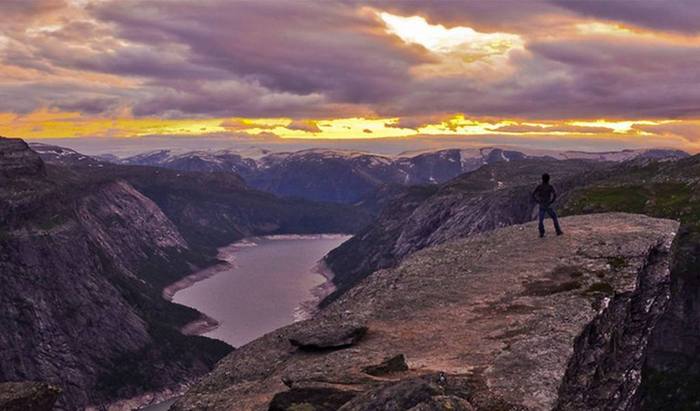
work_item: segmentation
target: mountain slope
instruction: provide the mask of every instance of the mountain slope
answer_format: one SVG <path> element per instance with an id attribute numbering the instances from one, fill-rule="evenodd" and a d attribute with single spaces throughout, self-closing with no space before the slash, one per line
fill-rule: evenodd
<path id="1" fill-rule="evenodd" d="M 173 406 L 176 411 L 207 409 L 290 410 L 440 410 L 444 409 L 469 410 L 623 409 L 634 400 L 648 335 L 668 299 L 669 247 L 679 223 L 636 215 L 610 214 L 594 216 L 577 216 L 563 219 L 569 230 L 566 237 L 538 239 L 535 225 L 513 226 L 418 251 L 394 269 L 377 271 L 309 320 L 284 327 L 246 345 L 221 361 L 215 369 Z"/>
<path id="2" fill-rule="evenodd" d="M 49 165 L 48 172 L 56 177 L 68 174 L 77 179 L 87 179 L 94 181 L 124 180 L 155 202 L 176 226 L 191 246 L 200 251 L 214 255 L 215 248 L 251 235 L 335 232 L 354 233 L 372 221 L 368 214 L 352 206 L 317 202 L 299 199 L 286 199 L 248 187 L 238 175 L 230 172 L 182 171 L 157 167 L 117 165 L 95 159 L 65 148 L 40 144 L 31 144 Z"/>
<path id="3" fill-rule="evenodd" d="M 58 159 L 47 156 L 47 164 L 21 140 L 0 139 L 0 283 L 0 309 L 5 314 L 0 317 L 0 381 L 39 380 L 55 383 L 63 389 L 56 409 L 77 409 L 89 404 L 98 405 L 152 391 L 175 388 L 208 371 L 231 347 L 219 341 L 181 335 L 179 328 L 200 317 L 197 311 L 163 300 L 162 288 L 201 267 L 215 263 L 216 247 L 249 235 L 295 232 L 353 232 L 365 218 L 351 207 L 282 199 L 248 188 L 237 176 L 227 173 L 189 173 L 150 167 L 114 165 L 69 152 Z"/>
<path id="4" fill-rule="evenodd" d="M 199 316 L 196 311 L 168 303 L 160 298 L 160 290 L 139 279 L 139 264 L 147 258 L 176 274 L 186 274 L 185 262 L 198 263 L 175 227 L 153 202 L 122 181 L 75 185 L 71 180 L 54 180 L 46 172 L 38 156 L 19 140 L 0 139 L 0 165 L 4 178 L 1 185 L 0 224 L 0 301 L 2 305 L 0 344 L 0 381 L 29 380 L 49 381 L 61 386 L 63 393 L 58 401 L 58 409 L 75 409 L 90 403 L 98 404 L 114 398 L 132 396 L 148 390 L 178 385 L 204 373 L 223 355 L 231 350 L 226 344 L 203 338 L 182 336 L 176 329 Z M 8 153 L 21 153 L 26 167 L 5 166 Z M 134 359 L 118 378 L 114 373 L 120 367 L 126 367 L 125 358 Z"/>
<path id="5" fill-rule="evenodd" d="M 550 172 L 555 186 L 561 195 L 601 173 L 614 163 L 580 160 L 539 160 L 527 159 L 488 165 L 438 186 L 411 187 L 406 189 L 386 206 L 374 223 L 328 254 L 324 260 L 334 274 L 333 281 L 338 290 L 326 300 L 335 298 L 363 278 L 378 269 L 392 267 L 412 253 L 428 246 L 513 224 L 523 223 L 532 219 L 535 206 L 529 196 L 543 172 Z"/>

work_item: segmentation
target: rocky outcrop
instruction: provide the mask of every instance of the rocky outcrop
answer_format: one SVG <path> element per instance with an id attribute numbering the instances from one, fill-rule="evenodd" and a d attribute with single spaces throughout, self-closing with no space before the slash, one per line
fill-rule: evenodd
<path id="1" fill-rule="evenodd" d="M 20 139 L 11 139 L 0 137 L 0 180 L 14 178 L 31 177 L 45 174 L 44 163 L 37 154 L 29 149 L 27 143 Z"/>
<path id="2" fill-rule="evenodd" d="M 9 382 L 7 383 L 0 383 L 0 409 L 7 411 L 51 411 L 61 391 L 58 387 L 44 383 L 32 382 Z"/>
<path id="3" fill-rule="evenodd" d="M 290 336 L 289 341 L 292 345 L 303 350 L 311 351 L 335 349 L 348 347 L 355 344 L 364 337 L 367 331 L 367 327 L 363 325 L 341 323 L 343 324 L 322 324 L 317 327 L 308 327 Z"/>
<path id="4" fill-rule="evenodd" d="M 413 254 L 394 269 L 375 272 L 310 319 L 273 332 L 240 348 L 221 361 L 216 369 L 175 404 L 173 410 L 222 409 L 266 410 L 273 405 L 278 409 L 322 410 L 330 403 L 340 410 L 419 410 L 446 409 L 561 410 L 622 408 L 629 404 L 638 387 L 650 332 L 669 299 L 669 251 L 679 223 L 626 213 L 568 217 L 562 220 L 566 235 L 538 240 L 535 224 L 517 225 L 431 247 Z M 308 330 L 329 329 L 351 323 L 367 325 L 366 336 L 348 348 L 310 352 L 295 348 L 288 339 Z M 402 353 L 409 369 L 378 375 L 366 372 L 369 367 Z"/>
<path id="5" fill-rule="evenodd" d="M 325 258 L 325 262 L 334 274 L 333 281 L 337 288 L 336 292 L 327 297 L 325 303 L 332 301 L 367 275 L 379 269 L 392 267 L 416 251 L 433 245 L 514 224 L 519 224 L 532 220 L 536 206 L 530 198 L 534 182 L 539 181 L 541 174 L 549 171 L 560 196 L 573 188 L 606 174 L 606 170 L 612 163 L 572 160 L 520 160 L 489 165 L 454 179 L 440 186 L 408 187 L 387 205 L 374 223 L 366 227 L 349 240 L 330 252 Z"/>
<path id="6" fill-rule="evenodd" d="M 0 309 L 3 313 L 0 317 L 0 381 L 45 381 L 59 386 L 62 391 L 55 409 L 74 409 L 182 384 L 208 371 L 217 360 L 231 350 L 226 344 L 202 338 L 182 336 L 177 330 L 181 325 L 198 317 L 198 312 L 162 300 L 156 279 L 158 275 L 147 270 L 150 263 L 176 278 L 188 273 L 195 264 L 206 263 L 206 259 L 198 259 L 173 224 L 153 202 L 124 181 L 116 179 L 92 180 L 65 169 L 58 172 L 34 164 L 42 160 L 23 143 L 13 142 L 12 170 L 41 170 L 37 172 L 23 172 L 0 182 Z"/>

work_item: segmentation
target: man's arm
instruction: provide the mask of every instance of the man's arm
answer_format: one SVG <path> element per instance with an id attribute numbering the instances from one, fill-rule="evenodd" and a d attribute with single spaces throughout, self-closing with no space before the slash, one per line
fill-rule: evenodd
<path id="1" fill-rule="evenodd" d="M 550 204 L 554 203 L 557 198 L 557 193 L 553 186 L 552 188 L 552 192 Z"/>

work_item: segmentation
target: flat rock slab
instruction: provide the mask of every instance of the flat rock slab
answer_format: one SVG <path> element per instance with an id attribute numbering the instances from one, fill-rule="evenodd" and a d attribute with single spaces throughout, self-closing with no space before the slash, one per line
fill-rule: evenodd
<path id="1" fill-rule="evenodd" d="M 418 395 L 426 404 L 415 403 L 416 409 L 435 409 L 442 400 L 459 409 L 480 408 L 474 399 L 485 398 L 508 409 L 548 410 L 554 407 L 578 336 L 614 302 L 616 307 L 637 292 L 638 283 L 664 291 L 668 284 L 668 252 L 679 223 L 637 215 L 615 213 L 562 218 L 565 236 L 539 239 L 535 223 L 513 226 L 419 251 L 396 268 L 374 273 L 312 319 L 281 328 L 233 352 L 212 372 L 175 404 L 174 410 L 217 409 L 266 410 L 275 394 L 293 389 L 325 387 L 351 391 L 355 396 L 344 407 L 351 410 L 370 409 L 377 396 L 397 392 L 397 404 Z M 368 326 L 366 337 L 345 349 L 315 353 L 302 351 L 291 345 L 288 340 L 305 332 L 350 323 Z M 413 379 L 442 372 L 448 380 L 465 375 L 472 382 L 469 395 L 444 393 L 432 383 Z M 365 370 L 397 354 L 402 352 L 410 369 L 381 376 L 368 375 Z M 624 375 L 637 375 L 634 369 Z M 647 273 L 651 263 L 656 269 Z"/>

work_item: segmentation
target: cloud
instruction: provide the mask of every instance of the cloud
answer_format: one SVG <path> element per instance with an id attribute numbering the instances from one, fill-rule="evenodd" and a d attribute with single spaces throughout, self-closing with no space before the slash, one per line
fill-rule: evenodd
<path id="1" fill-rule="evenodd" d="M 553 3 L 589 17 L 629 23 L 654 29 L 693 33 L 700 33 L 700 3 L 694 0 L 656 0 L 634 1 L 583 1 L 557 0 Z"/>
<path id="2" fill-rule="evenodd" d="M 700 116 L 700 44 L 688 35 L 696 32 L 700 5 L 684 0 L 629 2 L 518 0 L 449 2 L 407 0 L 399 2 L 346 0 L 333 2 L 188 0 L 106 0 L 90 2 L 51 0 L 22 1 L 6 0 L 0 18 L 0 110 L 19 114 L 49 108 L 106 116 L 125 110 L 137 117 L 186 118 L 238 117 L 281 117 L 298 119 L 367 118 L 401 118 L 389 127 L 419 129 L 422 125 L 440 123 L 457 113 L 479 117 L 549 120 L 612 118 L 690 118 Z M 316 132 L 313 126 L 302 121 L 291 123 L 291 130 Z M 618 23 L 636 27 L 611 30 Z M 419 26 L 419 33 L 404 29 Z M 658 30 L 681 32 L 673 35 Z M 444 127 L 459 127 L 449 122 Z"/>
<path id="3" fill-rule="evenodd" d="M 539 125 L 517 124 L 508 124 L 510 125 L 501 126 L 491 129 L 496 132 L 521 133 L 583 133 L 588 134 L 611 133 L 615 130 L 605 127 L 586 126 L 566 125 Z"/>
<path id="4" fill-rule="evenodd" d="M 137 4 L 132 1 L 100 3 L 92 9 L 95 16 L 115 26 L 119 36 L 135 44 L 155 50 L 165 49 L 180 57 L 185 63 L 177 65 L 182 79 L 207 82 L 211 76 L 206 73 L 187 72 L 187 68 L 193 66 L 217 71 L 217 76 L 248 83 L 271 93 L 296 95 L 302 97 L 322 94 L 327 101 L 357 104 L 386 100 L 402 91 L 401 84 L 410 80 L 410 66 L 425 59 L 420 50 L 398 44 L 379 30 L 375 15 L 337 2 L 284 2 L 264 1 L 231 3 L 222 1 L 191 1 L 152 1 Z M 174 82 L 169 86 L 178 92 L 187 91 Z M 120 58 L 134 57 L 132 52 Z M 116 67 L 113 61 L 105 67 Z M 159 60 L 159 51 L 152 59 Z M 123 67 L 135 67 L 133 62 Z"/>
<path id="5" fill-rule="evenodd" d="M 321 132 L 321 130 L 318 126 L 317 122 L 313 120 L 294 120 L 286 126 L 287 129 L 294 130 L 299 130 L 308 132 L 313 133 Z"/>
<path id="6" fill-rule="evenodd" d="M 440 114 L 418 115 L 402 117 L 393 122 L 386 123 L 387 127 L 412 129 L 417 130 L 429 124 L 438 124 L 449 121 L 450 119 L 454 118 L 455 114 Z"/>
<path id="7" fill-rule="evenodd" d="M 700 121 L 696 120 L 694 121 L 674 122 L 656 125 L 635 125 L 634 128 L 641 131 L 667 137 L 676 138 L 680 138 L 700 146 Z"/>

